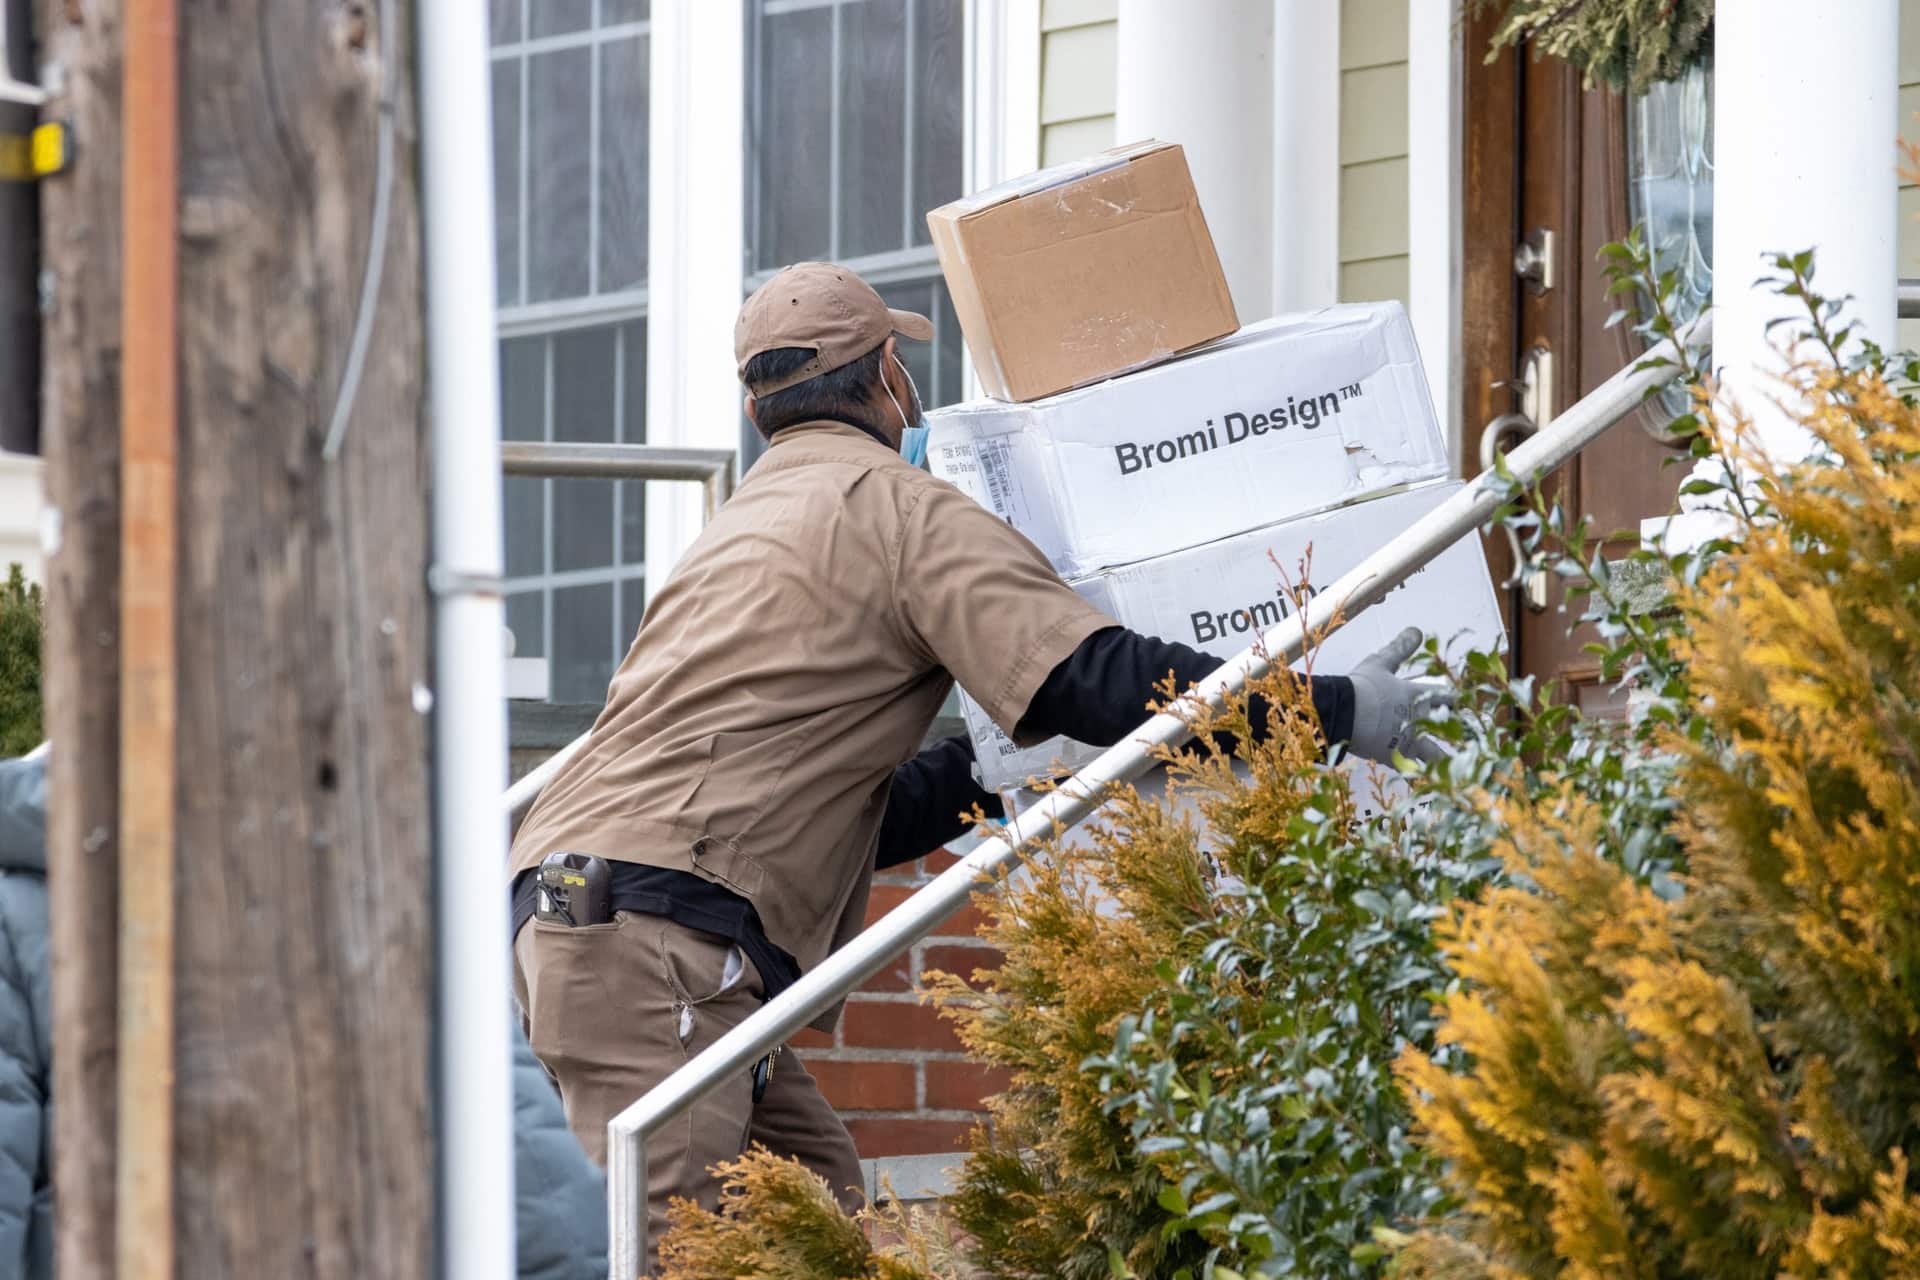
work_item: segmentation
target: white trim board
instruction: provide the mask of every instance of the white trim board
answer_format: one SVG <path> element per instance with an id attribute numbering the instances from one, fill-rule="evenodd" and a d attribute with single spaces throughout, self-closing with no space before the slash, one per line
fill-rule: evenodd
<path id="1" fill-rule="evenodd" d="M 647 432 L 650 443 L 733 449 L 738 445 L 741 395 L 732 356 L 732 329 L 743 293 L 745 91 L 743 6 L 736 3 L 674 3 L 654 5 L 650 60 L 650 123 Z M 697 486 L 682 484 L 648 485 L 645 556 L 650 599 L 701 528 L 704 497 Z"/>
<path id="2" fill-rule="evenodd" d="M 965 6 L 965 28 L 963 82 L 966 97 L 963 114 L 965 128 L 963 189 L 970 194 L 1040 167 L 1042 0 L 971 0 Z M 975 399 L 982 395 L 970 353 L 963 346 L 962 359 L 964 398 Z"/>
<path id="3" fill-rule="evenodd" d="M 1458 417 L 1461 400 L 1459 328 L 1461 259 L 1462 47 L 1453 5 L 1426 0 L 1412 0 L 1408 7 L 1408 112 L 1409 312 L 1439 419 L 1453 456 L 1455 473 L 1460 474 L 1463 432 Z"/>

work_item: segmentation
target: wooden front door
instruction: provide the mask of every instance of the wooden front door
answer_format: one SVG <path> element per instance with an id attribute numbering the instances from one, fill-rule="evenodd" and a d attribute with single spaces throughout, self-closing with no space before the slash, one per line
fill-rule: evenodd
<path id="1" fill-rule="evenodd" d="M 1462 316 L 1464 464 L 1468 475 L 1480 470 L 1482 436 L 1497 419 L 1523 410 L 1548 421 L 1638 355 L 1643 342 L 1623 324 L 1608 330 L 1605 321 L 1620 301 L 1609 297 L 1597 251 L 1628 232 L 1627 113 L 1622 97 L 1606 89 L 1584 91 L 1578 73 L 1559 60 L 1508 51 L 1492 64 L 1484 63 L 1494 13 L 1466 28 Z M 1636 543 L 1641 519 L 1669 514 L 1686 469 L 1650 430 L 1664 421 L 1656 402 L 1636 412 L 1562 469 L 1549 486 L 1573 517 L 1588 516 L 1596 533 L 1622 532 L 1608 549 L 1616 559 Z M 1562 683 L 1561 697 L 1598 711 L 1619 705 L 1619 694 L 1598 683 L 1597 663 L 1580 648 L 1590 636 L 1570 632 L 1559 582 L 1546 583 L 1543 608 L 1522 586 L 1502 591 L 1515 670 Z M 1496 531 L 1486 544 L 1497 582 L 1511 577 L 1514 563 L 1506 536 Z M 1510 452 L 1520 436 L 1507 433 L 1498 446 Z"/>

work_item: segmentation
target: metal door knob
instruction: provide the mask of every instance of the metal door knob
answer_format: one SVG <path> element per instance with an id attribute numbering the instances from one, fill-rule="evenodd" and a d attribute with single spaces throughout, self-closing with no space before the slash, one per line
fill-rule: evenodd
<path id="1" fill-rule="evenodd" d="M 1543 293 L 1554 286 L 1554 234 L 1550 229 L 1542 227 L 1537 229 L 1515 248 L 1512 260 L 1515 273 L 1532 293 Z"/>

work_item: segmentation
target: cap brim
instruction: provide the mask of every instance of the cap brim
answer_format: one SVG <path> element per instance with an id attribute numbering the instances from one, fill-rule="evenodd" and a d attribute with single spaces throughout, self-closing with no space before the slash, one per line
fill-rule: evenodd
<path id="1" fill-rule="evenodd" d="M 923 315 L 903 310 L 889 309 L 893 330 L 902 336 L 919 341 L 930 341 L 934 336 L 934 330 L 931 321 Z"/>

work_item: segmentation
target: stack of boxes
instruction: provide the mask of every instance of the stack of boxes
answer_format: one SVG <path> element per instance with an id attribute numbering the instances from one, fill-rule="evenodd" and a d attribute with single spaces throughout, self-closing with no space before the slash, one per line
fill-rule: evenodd
<path id="1" fill-rule="evenodd" d="M 987 400 L 929 413 L 928 465 L 1031 539 L 1075 590 L 1131 629 L 1231 657 L 1291 613 L 1310 548 L 1310 587 L 1337 579 L 1457 490 L 1407 317 L 1399 303 L 1344 305 L 1240 328 L 1179 148 L 1145 143 L 1030 176 L 930 213 L 934 240 Z M 1499 608 L 1478 539 L 1463 539 L 1329 639 L 1313 658 L 1317 671 L 1341 673 L 1410 624 L 1438 637 L 1449 656 L 1503 643 Z M 1087 764 L 1099 751 L 1062 739 L 1020 751 L 967 699 L 962 702 L 985 786 L 1008 792 L 1038 774 Z"/>

